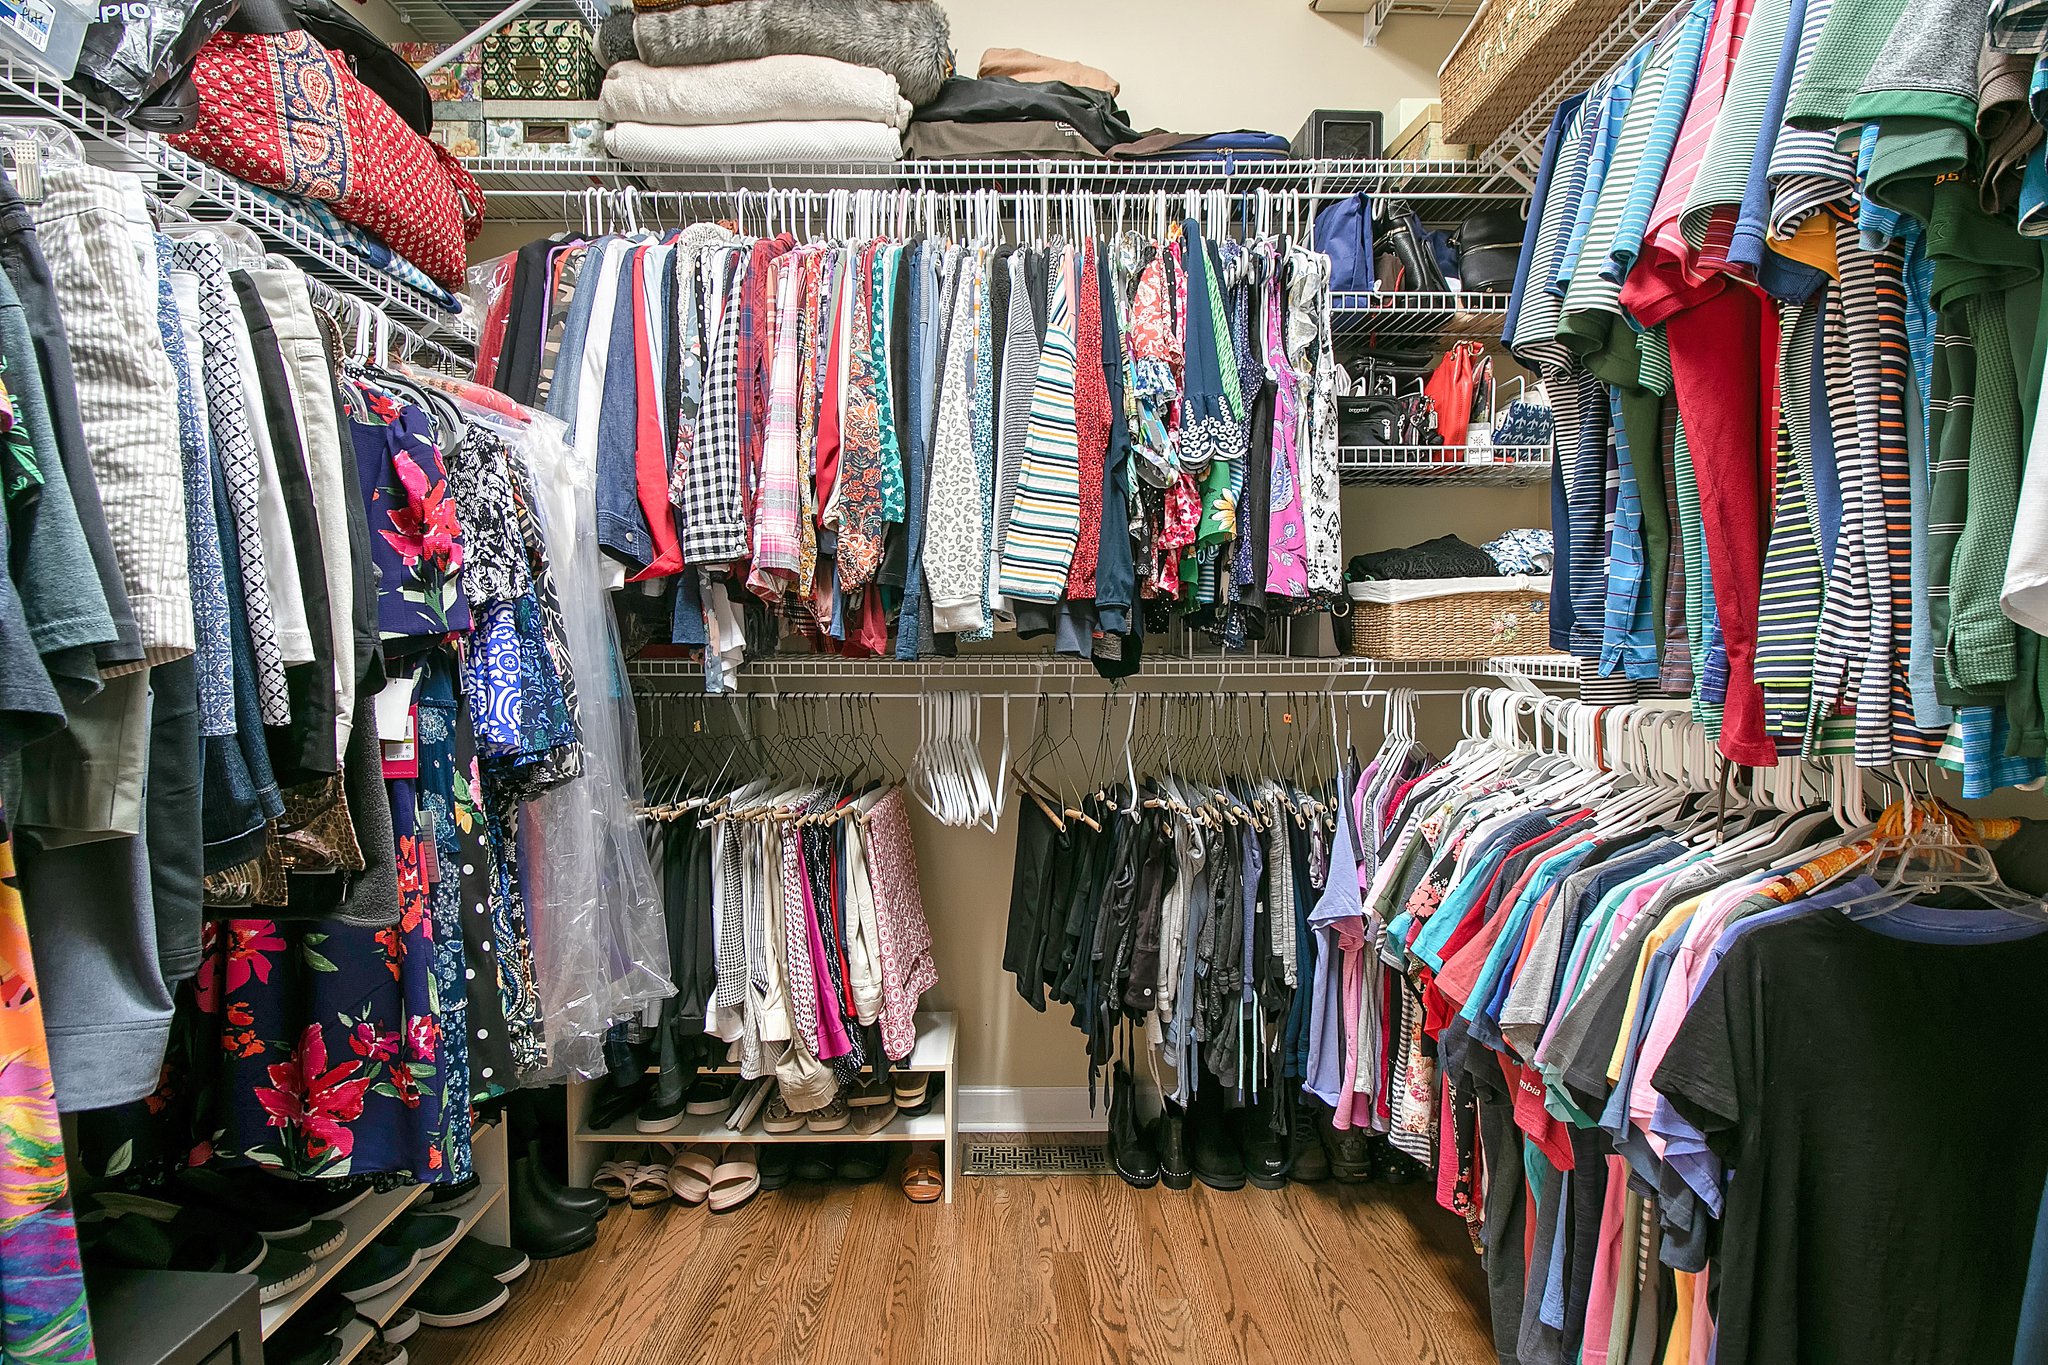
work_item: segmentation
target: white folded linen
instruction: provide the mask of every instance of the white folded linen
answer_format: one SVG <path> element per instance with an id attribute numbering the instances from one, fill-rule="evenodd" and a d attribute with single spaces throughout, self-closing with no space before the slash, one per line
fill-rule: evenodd
<path id="1" fill-rule="evenodd" d="M 827 163 L 890 163 L 900 158 L 900 138 L 895 128 L 882 123 L 842 120 L 760 122 L 700 127 L 662 126 L 636 122 L 619 122 L 606 132 L 607 149 L 614 158 L 628 162 L 683 165 Z"/>
<path id="2" fill-rule="evenodd" d="M 635 60 L 614 64 L 603 82 L 599 115 L 608 122 L 696 126 L 785 121 L 851 120 L 885 124 L 900 132 L 909 122 L 913 106 L 901 97 L 895 78 L 887 72 L 812 55 L 778 55 L 708 65 L 656 67 Z"/>

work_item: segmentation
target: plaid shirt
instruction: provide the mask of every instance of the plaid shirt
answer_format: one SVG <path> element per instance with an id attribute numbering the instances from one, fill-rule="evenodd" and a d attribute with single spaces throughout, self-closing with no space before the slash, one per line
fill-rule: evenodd
<path id="1" fill-rule="evenodd" d="M 747 522 L 743 486 L 738 341 L 742 308 L 735 306 L 746 268 L 746 259 L 736 254 L 729 260 L 724 307 L 714 334 L 694 443 L 685 460 L 680 450 L 677 461 L 681 495 L 676 501 L 682 515 L 682 551 L 685 564 L 726 565 L 747 554 Z"/>

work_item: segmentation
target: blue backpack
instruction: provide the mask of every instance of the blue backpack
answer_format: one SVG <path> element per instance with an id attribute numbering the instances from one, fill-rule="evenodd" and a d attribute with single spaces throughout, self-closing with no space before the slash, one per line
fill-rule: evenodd
<path id="1" fill-rule="evenodd" d="M 1372 205 L 1363 192 L 1339 200 L 1317 214 L 1314 224 L 1314 248 L 1330 257 L 1332 268 L 1330 287 L 1333 292 L 1371 292 L 1376 284 Z"/>

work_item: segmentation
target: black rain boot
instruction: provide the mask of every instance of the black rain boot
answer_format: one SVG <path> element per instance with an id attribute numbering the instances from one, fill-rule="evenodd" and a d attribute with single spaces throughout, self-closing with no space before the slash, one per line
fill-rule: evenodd
<path id="1" fill-rule="evenodd" d="M 1245 1183 L 1245 1169 L 1220 1087 L 1214 1081 L 1197 1092 L 1188 1114 L 1190 1150 L 1194 1175 L 1213 1190 L 1230 1191 L 1241 1190 Z"/>
<path id="2" fill-rule="evenodd" d="M 1274 1128 L 1277 1112 L 1277 1091 L 1269 1091 L 1254 1105 L 1249 1105 L 1233 1114 L 1245 1174 L 1254 1186 L 1263 1189 L 1282 1189 L 1287 1183 L 1288 1158 L 1284 1139 Z"/>
<path id="3" fill-rule="evenodd" d="M 1178 1191 L 1188 1190 L 1193 1182 L 1193 1173 L 1189 1158 L 1185 1126 L 1186 1112 L 1170 1099 L 1164 1099 L 1162 1113 L 1155 1127 L 1161 1181 L 1167 1188 Z"/>
<path id="4" fill-rule="evenodd" d="M 1140 1189 L 1153 1187 L 1159 1180 L 1161 1171 L 1159 1156 L 1148 1136 L 1137 1124 L 1135 1082 L 1128 1068 L 1120 1063 L 1114 1069 L 1112 1083 L 1115 1088 L 1111 1098 L 1108 1124 L 1110 1156 L 1117 1173 L 1127 1184 Z"/>
<path id="5" fill-rule="evenodd" d="M 610 1199 L 598 1190 L 586 1187 L 568 1187 L 555 1180 L 542 1158 L 538 1139 L 528 1143 L 526 1160 L 533 1167 L 536 1190 L 553 1203 L 601 1222 L 610 1206 Z"/>
<path id="6" fill-rule="evenodd" d="M 511 1238 L 515 1247 L 537 1260 L 552 1259 L 582 1250 L 596 1241 L 597 1229 L 595 1219 L 557 1203 L 538 1186 L 536 1175 L 538 1168 L 534 1161 L 524 1156 L 514 1162 L 509 1191 Z"/>

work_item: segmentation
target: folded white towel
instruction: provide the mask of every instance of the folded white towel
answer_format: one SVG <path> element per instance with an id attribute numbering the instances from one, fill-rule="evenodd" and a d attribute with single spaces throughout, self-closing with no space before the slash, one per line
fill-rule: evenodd
<path id="1" fill-rule="evenodd" d="M 616 123 L 606 134 L 610 155 L 627 162 L 681 165 L 831 163 L 889 163 L 899 159 L 900 137 L 894 128 L 882 123 L 838 120 L 776 121 L 700 127 L 661 126 L 635 122 Z"/>
<path id="2" fill-rule="evenodd" d="M 851 120 L 885 124 L 899 131 L 907 127 L 913 107 L 901 97 L 895 78 L 887 72 L 812 55 L 778 55 L 708 65 L 656 67 L 634 60 L 614 64 L 601 87 L 600 114 L 607 122 L 691 126 L 787 121 Z"/>

